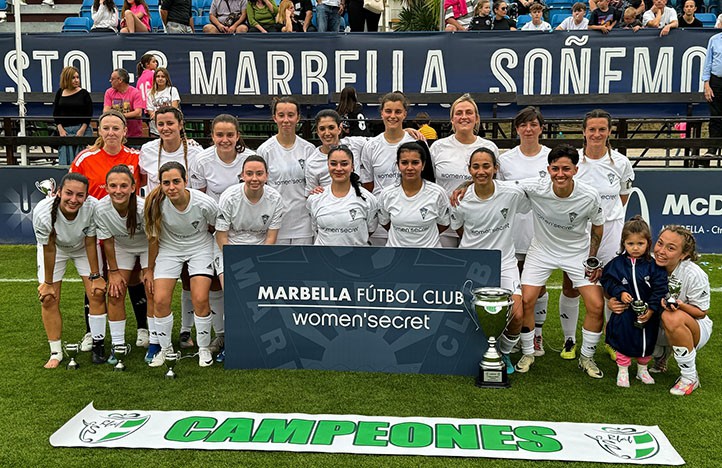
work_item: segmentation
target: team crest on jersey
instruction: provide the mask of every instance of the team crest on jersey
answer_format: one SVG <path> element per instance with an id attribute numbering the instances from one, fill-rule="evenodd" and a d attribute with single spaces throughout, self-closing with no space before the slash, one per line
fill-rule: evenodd
<path id="1" fill-rule="evenodd" d="M 352 220 L 355 220 L 355 218 L 357 214 L 357 209 L 350 209 L 349 212 L 350 215 Z"/>
<path id="2" fill-rule="evenodd" d="M 194 221 L 191 223 L 194 229 L 197 229 L 198 225 L 199 225 L 200 221 Z"/>
<path id="3" fill-rule="evenodd" d="M 543 170 L 542 170 L 538 171 L 538 173 L 540 178 L 544 178 L 547 174 L 547 171 Z"/>
<path id="4" fill-rule="evenodd" d="M 452 212 L 450 216 L 452 220 L 457 220 L 457 218 L 455 214 L 455 213 Z"/>
<path id="5" fill-rule="evenodd" d="M 80 432 L 79 437 L 81 441 L 92 444 L 106 442 L 120 439 L 125 437 L 140 429 L 150 419 L 150 415 L 145 415 L 138 413 L 110 413 L 103 417 L 90 421 L 83 420 L 84 427 Z"/>
<path id="6" fill-rule="evenodd" d="M 305 169 L 305 159 L 299 159 L 298 161 L 302 169 Z"/>
<path id="7" fill-rule="evenodd" d="M 424 219 L 425 221 L 426 215 L 427 215 L 429 210 L 427 208 L 423 207 L 424 208 L 420 208 L 420 211 L 419 209 L 422 219 Z"/>
<path id="8" fill-rule="evenodd" d="M 574 222 L 574 221 L 578 216 L 578 214 L 574 212 L 570 212 L 572 213 L 569 213 L 569 218 L 570 222 Z"/>
<path id="9" fill-rule="evenodd" d="M 616 175 L 613 173 L 609 173 L 608 172 L 607 177 L 609 181 L 610 185 L 613 185 L 616 179 Z"/>
<path id="10" fill-rule="evenodd" d="M 267 222 L 269 218 L 269 217 L 270 216 L 265 214 L 261 216 L 262 220 L 262 223 L 265 225 Z"/>
<path id="11" fill-rule="evenodd" d="M 500 212 L 502 216 L 506 221 L 507 218 L 509 209 L 508 208 L 504 208 L 500 210 Z"/>

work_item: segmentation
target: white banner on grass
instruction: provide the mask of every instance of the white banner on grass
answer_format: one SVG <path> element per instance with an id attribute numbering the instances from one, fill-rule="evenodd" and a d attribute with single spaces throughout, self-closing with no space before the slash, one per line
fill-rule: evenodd
<path id="1" fill-rule="evenodd" d="M 640 426 L 621 424 L 553 423 L 533 421 L 343 415 L 325 415 L 230 412 L 116 410 L 97 411 L 91 403 L 49 438 L 53 447 L 184 449 L 209 450 L 247 450 L 402 455 L 473 457 L 669 465 L 681 465 L 685 463 L 658 426 Z"/>

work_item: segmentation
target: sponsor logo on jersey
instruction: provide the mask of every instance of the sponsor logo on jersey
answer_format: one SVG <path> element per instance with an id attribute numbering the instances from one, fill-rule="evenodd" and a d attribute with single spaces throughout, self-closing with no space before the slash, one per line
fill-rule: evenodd
<path id="1" fill-rule="evenodd" d="M 194 229 L 198 229 L 197 228 L 200 223 L 200 221 L 194 221 L 191 223 Z"/>
<path id="2" fill-rule="evenodd" d="M 596 441 L 603 450 L 621 459 L 630 460 L 643 460 L 652 457 L 658 453 L 660 449 L 660 445 L 653 434 L 645 430 L 640 430 L 633 428 L 622 428 L 604 427 L 602 430 L 585 433 L 586 436 Z"/>
<path id="3" fill-rule="evenodd" d="M 357 214 L 357 209 L 350 209 L 349 212 L 350 215 L 352 220 L 355 220 L 355 218 Z"/>
<path id="4" fill-rule="evenodd" d="M 578 214 L 574 212 L 570 212 L 572 213 L 569 213 L 569 218 L 570 222 L 574 222 L 574 221 L 578 216 Z"/>
<path id="5" fill-rule="evenodd" d="M 265 225 L 267 222 L 269 218 L 269 217 L 270 216 L 265 214 L 261 216 L 262 220 L 262 223 Z"/>
<path id="6" fill-rule="evenodd" d="M 427 215 L 429 210 L 427 208 L 423 207 L 419 209 L 421 216 L 424 221 Z"/>
<path id="7" fill-rule="evenodd" d="M 506 220 L 508 215 L 509 210 L 508 208 L 504 208 L 500 210 L 500 212 L 503 218 Z"/>
<path id="8" fill-rule="evenodd" d="M 83 421 L 84 426 L 79 435 L 80 440 L 84 442 L 93 444 L 117 440 L 126 437 L 139 429 L 150 419 L 150 415 L 146 415 L 139 413 L 110 413 L 106 416 L 92 421 Z"/>

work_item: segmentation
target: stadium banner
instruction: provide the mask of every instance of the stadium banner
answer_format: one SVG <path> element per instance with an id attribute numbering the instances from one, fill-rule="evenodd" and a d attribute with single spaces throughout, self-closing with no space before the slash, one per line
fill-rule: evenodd
<path id="1" fill-rule="evenodd" d="M 477 319 L 470 310 L 471 290 L 483 286 L 500 286 L 500 252 L 484 250 L 395 248 L 385 247 L 257 246 L 227 245 L 224 250 L 226 369 L 286 368 L 470 375 L 478 375 L 478 363 L 487 347 L 486 337 L 476 325 Z"/>
<path id="2" fill-rule="evenodd" d="M 304 452 L 494 458 L 524 460 L 546 460 L 648 465 L 683 465 L 684 461 L 658 426 L 475 419 L 376 416 L 324 414 L 185 411 L 96 410 L 91 403 L 49 437 L 52 447 L 179 449 Z"/>
<path id="3" fill-rule="evenodd" d="M 199 96 L 215 95 L 266 96 L 284 94 L 329 96 L 350 84 L 362 93 L 383 93 L 398 89 L 407 93 L 478 93 L 513 92 L 526 96 L 631 93 L 655 94 L 664 103 L 664 94 L 703 91 L 701 76 L 708 40 L 717 30 L 700 28 L 674 31 L 661 38 L 656 30 L 618 31 L 606 36 L 593 31 L 570 31 L 553 33 L 484 31 L 459 34 L 420 33 L 306 33 L 302 35 L 240 35 L 233 38 L 209 35 L 118 35 L 28 34 L 23 36 L 22 83 L 26 92 L 56 92 L 62 67 L 70 65 L 79 68 L 82 87 L 92 92 L 104 92 L 109 86 L 108 80 L 113 68 L 126 68 L 131 74 L 131 83 L 136 80 L 136 65 L 143 54 L 153 53 L 163 67 L 169 67 L 173 83 L 181 92 Z M 0 53 L 4 59 L 0 74 L 0 90 L 13 93 L 18 87 L 15 42 L 13 34 L 1 34 Z M 644 114 L 644 105 L 634 110 Z"/>

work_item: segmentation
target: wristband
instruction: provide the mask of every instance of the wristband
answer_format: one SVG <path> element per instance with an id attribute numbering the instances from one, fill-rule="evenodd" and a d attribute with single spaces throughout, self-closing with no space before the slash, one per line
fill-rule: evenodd
<path id="1" fill-rule="evenodd" d="M 54 283 L 45 281 L 43 282 L 48 285 L 52 285 Z"/>
<path id="2" fill-rule="evenodd" d="M 93 281 L 100 278 L 101 277 L 100 273 L 93 273 L 89 275 L 89 280 L 92 281 Z"/>

